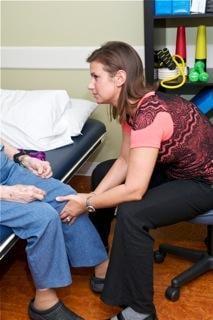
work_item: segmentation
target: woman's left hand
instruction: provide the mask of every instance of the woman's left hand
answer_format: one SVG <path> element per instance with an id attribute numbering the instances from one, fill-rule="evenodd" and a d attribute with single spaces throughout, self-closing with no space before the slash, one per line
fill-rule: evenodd
<path id="1" fill-rule="evenodd" d="M 25 156 L 24 154 L 23 159 L 21 159 L 21 163 L 27 168 L 34 173 L 34 174 L 43 178 L 48 178 L 52 176 L 52 171 L 50 163 L 47 161 L 43 161 L 39 159 L 31 157 L 27 155 Z"/>
<path id="2" fill-rule="evenodd" d="M 85 207 L 86 202 L 86 198 L 90 195 L 88 194 L 76 194 L 78 195 L 74 195 L 60 196 L 56 197 L 56 200 L 59 201 L 68 201 L 68 202 L 65 206 L 60 214 L 61 220 L 66 223 L 74 223 L 74 222 L 77 217 L 78 216 L 86 211 L 86 205 Z"/>

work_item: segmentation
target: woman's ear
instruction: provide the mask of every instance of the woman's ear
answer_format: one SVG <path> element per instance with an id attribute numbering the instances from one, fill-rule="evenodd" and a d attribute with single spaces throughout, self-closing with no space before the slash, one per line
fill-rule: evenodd
<path id="1" fill-rule="evenodd" d="M 116 85 L 119 87 L 120 87 L 125 83 L 126 79 L 126 72 L 123 70 L 118 70 L 115 76 Z"/>

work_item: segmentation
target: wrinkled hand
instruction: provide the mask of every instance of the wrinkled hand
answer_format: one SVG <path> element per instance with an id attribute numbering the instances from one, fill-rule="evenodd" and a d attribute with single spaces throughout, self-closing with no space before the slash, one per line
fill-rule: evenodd
<path id="1" fill-rule="evenodd" d="M 56 197 L 57 202 L 58 201 L 68 201 L 68 202 L 65 206 L 60 214 L 61 219 L 63 222 L 73 224 L 77 217 L 78 216 L 86 211 L 86 205 L 85 207 L 86 201 L 87 196 L 88 198 L 88 194 L 80 194 L 75 195 L 60 196 Z"/>
<path id="2" fill-rule="evenodd" d="M 47 161 L 43 161 L 39 159 L 28 156 L 27 156 L 23 158 L 22 163 L 22 164 L 36 175 L 41 177 L 44 178 L 48 178 L 52 176 L 52 170 L 49 162 Z"/>
<path id="3" fill-rule="evenodd" d="M 5 198 L 7 201 L 11 201 L 23 203 L 28 203 L 37 200 L 43 200 L 45 196 L 45 191 L 32 185 L 15 185 L 13 186 L 4 186 L 5 188 Z"/>

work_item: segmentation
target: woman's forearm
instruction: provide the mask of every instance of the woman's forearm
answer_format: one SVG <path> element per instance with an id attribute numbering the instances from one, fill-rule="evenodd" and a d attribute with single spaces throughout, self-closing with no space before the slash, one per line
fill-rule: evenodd
<path id="1" fill-rule="evenodd" d="M 91 205 L 98 209 L 98 208 L 113 207 L 121 203 L 126 202 L 140 200 L 144 195 L 147 190 L 154 168 L 157 159 L 158 153 L 158 148 L 135 148 L 131 150 L 129 158 L 128 169 L 125 177 L 125 181 L 121 182 L 120 185 L 114 186 L 109 189 L 105 189 L 102 193 L 98 193 L 90 198 Z M 116 176 L 116 170 L 111 173 L 113 182 L 113 172 Z M 119 170 L 116 177 L 121 177 Z M 119 169 L 120 166 L 116 167 L 113 169 Z"/>
<path id="2" fill-rule="evenodd" d="M 132 201 L 141 200 L 143 195 L 146 191 L 145 187 L 142 193 L 137 190 L 131 189 L 125 184 L 121 184 L 121 185 L 116 186 L 100 194 L 94 194 L 90 196 L 89 202 L 93 207 L 97 209 L 101 208 L 114 207 L 120 204 L 120 203 Z"/>
<path id="3" fill-rule="evenodd" d="M 94 191 L 95 191 L 95 193 L 99 194 L 103 192 L 121 184 L 125 181 L 127 170 L 127 165 L 126 161 L 122 158 L 120 157 L 115 161 L 113 165 L 109 171 Z"/>

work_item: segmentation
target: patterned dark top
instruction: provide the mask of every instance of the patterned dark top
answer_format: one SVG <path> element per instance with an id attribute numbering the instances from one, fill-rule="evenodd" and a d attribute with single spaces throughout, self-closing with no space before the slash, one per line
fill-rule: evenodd
<path id="1" fill-rule="evenodd" d="M 127 122 L 133 131 L 144 129 L 151 125 L 158 114 L 163 112 L 170 115 L 173 123 L 173 131 L 171 136 L 166 140 L 161 140 L 159 151 L 158 162 L 166 165 L 165 166 L 168 177 L 176 179 L 193 179 L 213 184 L 213 128 L 210 122 L 206 116 L 200 113 L 199 109 L 192 103 L 178 96 L 167 96 L 161 93 L 156 93 L 142 99 L 133 118 L 127 119 Z"/>

